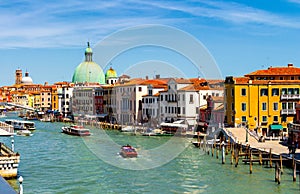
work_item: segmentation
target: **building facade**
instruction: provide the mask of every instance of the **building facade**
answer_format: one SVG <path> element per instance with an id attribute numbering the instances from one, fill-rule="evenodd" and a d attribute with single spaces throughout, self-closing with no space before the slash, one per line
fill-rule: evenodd
<path id="1" fill-rule="evenodd" d="M 242 77 L 233 78 L 232 76 L 226 77 L 225 84 L 226 92 L 225 90 L 226 98 L 226 118 L 225 120 L 227 124 L 232 126 L 245 125 L 251 130 L 255 130 L 260 135 L 268 136 L 274 134 L 279 135 L 287 132 L 287 127 L 288 123 L 292 122 L 296 114 L 296 105 L 300 98 L 299 92 L 300 84 L 300 69 L 293 66 L 294 65 L 289 63 L 287 67 L 270 67 L 266 70 L 259 70 L 246 75 Z"/>

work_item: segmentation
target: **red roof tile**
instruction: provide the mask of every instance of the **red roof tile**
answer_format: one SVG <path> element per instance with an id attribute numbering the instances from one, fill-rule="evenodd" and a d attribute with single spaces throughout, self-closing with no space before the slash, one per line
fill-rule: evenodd
<path id="1" fill-rule="evenodd" d="M 244 75 L 247 77 L 252 76 L 278 76 L 283 75 L 281 76 L 292 75 L 299 75 L 300 77 L 300 68 L 295 67 L 292 65 L 290 65 L 286 67 L 272 67 L 272 66 L 265 70 L 258 70 L 249 74 Z"/>

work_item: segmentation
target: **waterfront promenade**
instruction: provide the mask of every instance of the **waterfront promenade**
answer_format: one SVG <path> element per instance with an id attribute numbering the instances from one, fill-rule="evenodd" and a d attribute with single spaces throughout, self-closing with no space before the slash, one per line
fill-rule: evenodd
<path id="1" fill-rule="evenodd" d="M 246 143 L 246 132 L 244 128 L 226 128 L 225 130 L 230 132 L 233 136 L 233 137 L 237 138 L 237 141 L 242 144 L 244 145 L 249 144 L 251 148 L 260 149 L 258 150 L 269 152 L 270 149 L 272 149 L 272 153 L 278 155 L 283 155 L 288 157 L 289 153 L 288 147 L 281 144 L 279 140 L 267 140 L 264 142 L 258 142 L 254 137 L 249 134 L 248 135 L 248 143 Z M 295 159 L 299 162 L 300 162 L 300 149 L 296 149 Z"/>

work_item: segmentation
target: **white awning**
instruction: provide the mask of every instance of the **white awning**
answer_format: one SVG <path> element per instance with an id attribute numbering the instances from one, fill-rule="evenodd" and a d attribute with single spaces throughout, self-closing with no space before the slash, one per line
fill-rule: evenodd
<path id="1" fill-rule="evenodd" d="M 184 123 L 184 120 L 178 120 L 172 123 L 176 124 L 180 124 Z"/>
<path id="2" fill-rule="evenodd" d="M 186 128 L 189 126 L 185 124 L 174 123 L 176 122 L 172 123 L 163 123 L 159 124 L 162 126 L 171 127 L 177 127 Z"/>

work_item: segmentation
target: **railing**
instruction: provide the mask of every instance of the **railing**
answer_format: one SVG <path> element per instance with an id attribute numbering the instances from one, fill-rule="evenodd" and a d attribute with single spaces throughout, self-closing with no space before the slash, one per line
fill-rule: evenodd
<path id="1" fill-rule="evenodd" d="M 300 99 L 300 94 L 282 94 L 281 96 L 281 100 L 295 100 Z"/>
<path id="2" fill-rule="evenodd" d="M 14 127 L 13 126 L 0 121 L 0 129 L 2 129 L 12 134 L 13 132 L 14 134 Z"/>
<path id="3" fill-rule="evenodd" d="M 295 115 L 296 114 L 296 110 L 294 109 L 282 109 L 281 112 L 282 115 Z"/>

